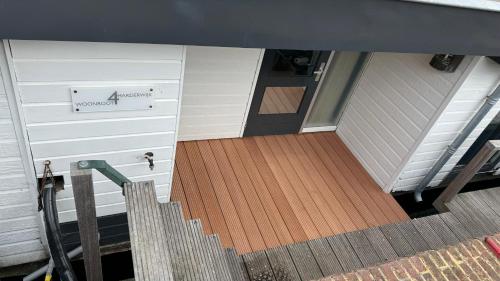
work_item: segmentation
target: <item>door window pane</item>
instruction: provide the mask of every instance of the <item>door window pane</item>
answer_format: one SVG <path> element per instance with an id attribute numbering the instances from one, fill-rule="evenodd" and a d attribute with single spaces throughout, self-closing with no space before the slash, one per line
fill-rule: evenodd
<path id="1" fill-rule="evenodd" d="M 316 98 L 313 104 L 304 128 L 331 126 L 336 126 L 339 120 L 347 101 L 348 96 L 351 92 L 356 80 L 359 76 L 367 57 L 367 53 L 351 52 L 335 52 L 333 59 L 329 68 L 325 74 L 321 87 L 318 91 Z"/>
<path id="2" fill-rule="evenodd" d="M 314 70 L 315 62 L 315 51 L 297 50 L 276 50 L 271 70 L 273 74 L 279 75 L 292 76 L 306 76 L 311 75 Z"/>
<path id="3" fill-rule="evenodd" d="M 259 110 L 259 114 L 269 114 L 292 113 L 296 113 L 298 110 L 305 92 L 306 87 L 266 87 L 261 105 Z"/>

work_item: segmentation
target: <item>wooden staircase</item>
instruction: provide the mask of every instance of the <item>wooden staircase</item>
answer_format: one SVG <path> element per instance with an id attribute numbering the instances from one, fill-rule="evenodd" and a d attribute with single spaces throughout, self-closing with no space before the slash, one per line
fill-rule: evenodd
<path id="1" fill-rule="evenodd" d="M 127 185 L 124 190 L 126 201 L 131 244 L 135 276 L 135 280 L 241 280 L 250 281 L 273 280 L 277 281 L 296 280 L 311 280 L 372 266 L 432 249 L 436 250 L 469 239 L 500 232 L 500 188 L 461 194 L 449 205 L 451 212 L 373 228 L 297 243 L 239 256 L 233 248 L 224 250 L 217 235 L 204 235 L 199 219 L 185 221 L 183 217 L 180 202 L 157 203 L 153 182 L 140 182 Z"/>

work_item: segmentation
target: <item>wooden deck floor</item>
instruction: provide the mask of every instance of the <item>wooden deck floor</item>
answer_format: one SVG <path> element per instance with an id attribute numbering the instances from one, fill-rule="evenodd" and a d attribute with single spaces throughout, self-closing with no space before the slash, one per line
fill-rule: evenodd
<path id="1" fill-rule="evenodd" d="M 382 191 L 340 140 L 334 133 L 314 133 L 310 134 L 183 142 L 178 142 L 171 200 L 181 202 L 186 219 L 201 218 L 205 234 L 218 233 L 224 247 L 234 247 L 241 254 L 288 244 L 409 219 L 406 214 L 392 197 Z"/>

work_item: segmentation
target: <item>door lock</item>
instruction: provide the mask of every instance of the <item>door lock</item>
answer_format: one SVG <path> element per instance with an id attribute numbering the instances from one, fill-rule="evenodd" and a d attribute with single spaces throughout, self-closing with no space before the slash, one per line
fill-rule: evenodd
<path id="1" fill-rule="evenodd" d="M 324 69 L 326 65 L 325 61 L 324 63 L 323 61 L 320 65 L 320 66 L 317 70 L 313 72 L 315 76 L 314 81 L 318 82 L 320 80 L 325 69 Z"/>
<path id="2" fill-rule="evenodd" d="M 148 160 L 149 164 L 150 171 L 151 170 L 155 169 L 154 168 L 154 162 L 153 158 L 154 154 L 151 152 L 147 152 L 144 154 L 144 158 Z"/>

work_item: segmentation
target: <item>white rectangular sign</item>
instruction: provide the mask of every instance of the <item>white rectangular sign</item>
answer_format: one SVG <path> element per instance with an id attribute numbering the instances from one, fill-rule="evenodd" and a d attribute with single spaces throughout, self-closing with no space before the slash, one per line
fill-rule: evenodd
<path id="1" fill-rule="evenodd" d="M 155 88 L 150 86 L 112 86 L 110 87 L 72 87 L 71 90 L 73 109 L 74 112 L 91 112 L 114 111 L 137 110 L 149 110 L 153 108 L 154 96 Z"/>

